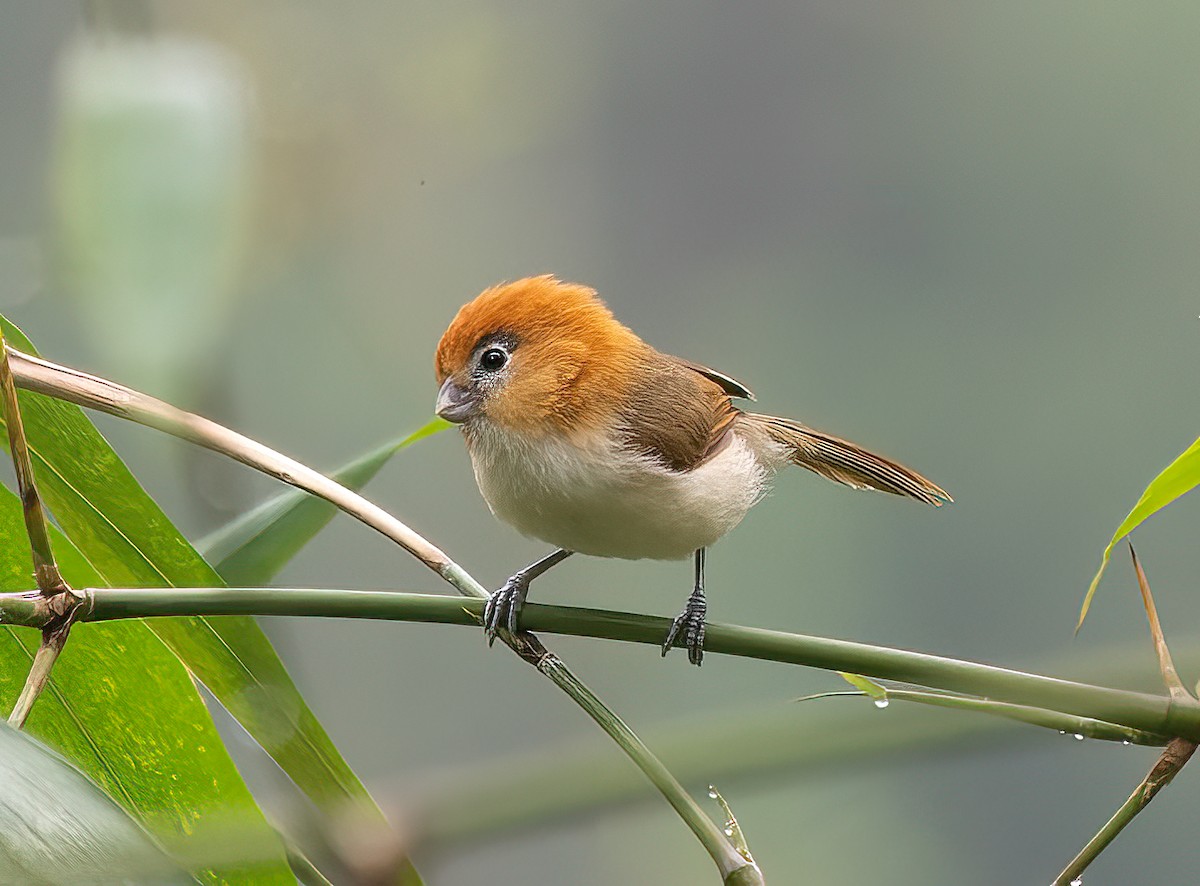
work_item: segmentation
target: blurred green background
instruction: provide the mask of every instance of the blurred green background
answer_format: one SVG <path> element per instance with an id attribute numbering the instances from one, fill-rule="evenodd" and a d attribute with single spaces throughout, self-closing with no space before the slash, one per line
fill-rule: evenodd
<path id="1" fill-rule="evenodd" d="M 207 414 L 314 466 L 329 468 L 429 419 L 434 397 L 431 352 L 457 307 L 495 281 L 546 271 L 596 286 L 620 317 L 658 347 L 713 365 L 748 382 L 764 410 L 792 416 L 902 459 L 946 487 L 957 501 L 941 512 L 791 474 L 708 559 L 711 618 L 895 645 L 1089 679 L 1112 643 L 1128 646 L 1119 686 L 1154 687 L 1155 665 L 1127 559 L 1116 559 L 1081 635 L 1070 632 L 1105 540 L 1149 480 L 1196 436 L 1195 338 L 1200 330 L 1200 100 L 1194 59 L 1200 12 L 1193 4 L 717 3 L 220 3 L 18 4 L 0 7 L 0 306 L 52 359 L 112 377 Z M 721 784 L 771 882 L 1047 883 L 1148 771 L 1156 752 L 1035 733 L 1019 744 L 921 753 Z M 585 742 L 614 755 L 583 715 L 511 654 L 451 627 L 274 620 L 265 627 L 350 763 L 393 805 L 417 783 L 432 791 L 458 769 Z M 661 801 L 423 858 L 430 883 L 478 884 L 646 882 L 708 882 L 711 862 Z M 649 648 L 554 637 L 550 644 L 639 731 L 682 717 L 769 709 L 840 683 L 832 674 L 710 656 L 701 672 Z M 477 493 L 461 441 L 447 433 L 399 455 L 368 493 L 447 550 L 486 584 L 495 584 L 546 549 L 492 520 Z M 196 538 L 275 490 L 265 480 L 148 432 L 97 420 L 174 520 Z M 1187 771 L 1089 872 L 1088 884 L 1193 880 L 1200 789 Z M 1136 535 L 1181 670 L 1197 676 L 1196 502 L 1183 500 Z M 340 518 L 281 576 L 280 584 L 445 591 L 426 570 L 365 529 Z M 689 565 L 579 559 L 537 584 L 533 599 L 674 615 L 689 590 Z M 887 734 L 889 714 L 863 702 L 857 730 Z M 284 789 L 244 746 L 247 766 L 269 792 Z M 805 709 L 797 709 L 795 744 L 806 743 Z"/>

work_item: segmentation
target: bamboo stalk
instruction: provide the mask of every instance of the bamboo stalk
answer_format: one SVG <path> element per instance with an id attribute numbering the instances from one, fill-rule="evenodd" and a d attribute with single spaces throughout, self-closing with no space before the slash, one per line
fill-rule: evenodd
<path id="1" fill-rule="evenodd" d="M 708 627 L 706 651 L 858 674 L 1090 718 L 1159 735 L 1200 740 L 1200 705 L 1182 705 L 1169 697 L 1078 682 L 979 663 L 882 646 L 712 622 Z M 86 589 L 87 603 L 80 610 L 79 621 L 186 615 L 272 615 L 351 618 L 454 624 L 478 628 L 482 604 L 452 596 L 336 589 L 252 588 Z M 535 631 L 658 645 L 670 619 L 622 612 L 528 603 L 522 614 L 523 622 Z M 40 628 L 45 620 L 35 598 L 23 593 L 0 594 L 0 622 Z"/>

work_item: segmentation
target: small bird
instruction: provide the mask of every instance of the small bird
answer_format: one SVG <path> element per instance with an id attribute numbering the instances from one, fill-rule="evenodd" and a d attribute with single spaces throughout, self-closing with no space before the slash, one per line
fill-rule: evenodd
<path id="1" fill-rule="evenodd" d="M 440 340 L 435 359 L 438 416 L 461 426 L 480 491 L 494 515 L 526 535 L 554 544 L 557 550 L 514 575 L 486 601 L 483 626 L 490 643 L 501 626 L 514 633 L 532 580 L 573 553 L 625 559 L 694 559 L 694 588 L 682 613 L 675 618 L 663 644 L 663 655 L 681 639 L 693 664 L 701 665 L 707 606 L 704 591 L 705 549 L 734 528 L 765 494 L 775 471 L 791 463 L 853 488 L 882 490 L 938 506 L 952 499 L 943 489 L 910 469 L 856 445 L 788 419 L 742 411 L 731 400 L 756 398 L 742 383 L 710 368 L 659 352 L 618 321 L 591 288 L 545 275 L 495 285 L 461 308 Z"/>

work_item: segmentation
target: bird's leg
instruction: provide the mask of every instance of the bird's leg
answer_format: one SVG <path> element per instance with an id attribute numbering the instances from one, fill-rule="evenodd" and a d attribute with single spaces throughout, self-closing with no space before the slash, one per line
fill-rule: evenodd
<path id="1" fill-rule="evenodd" d="M 707 607 L 704 590 L 704 574 L 705 548 L 700 548 L 694 553 L 695 581 L 694 588 L 687 601 L 684 611 L 675 618 L 662 647 L 662 654 L 665 656 L 681 633 L 688 652 L 689 662 L 698 666 L 702 664 L 704 638 L 705 634 L 705 619 Z"/>
<path id="2" fill-rule="evenodd" d="M 485 606 L 483 619 L 484 631 L 490 645 L 495 642 L 497 631 L 504 626 L 511 633 L 516 633 L 519 614 L 526 600 L 530 582 L 572 554 L 570 550 L 558 549 L 510 577 L 501 588 L 492 593 L 488 598 Z"/>

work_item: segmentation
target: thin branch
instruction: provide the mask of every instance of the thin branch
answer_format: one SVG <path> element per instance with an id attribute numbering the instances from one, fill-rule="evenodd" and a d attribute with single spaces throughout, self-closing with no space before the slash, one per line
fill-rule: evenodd
<path id="1" fill-rule="evenodd" d="M 68 590 L 53 556 L 49 535 L 48 522 L 36 484 L 9 358 L 9 350 L 5 344 L 0 330 L 0 392 L 7 431 L 26 528 L 32 551 L 35 580 L 43 595 L 50 596 Z"/>
<path id="2" fill-rule="evenodd" d="M 49 681 L 52 669 L 67 641 L 74 613 L 82 597 L 75 594 L 62 577 L 52 552 L 48 521 L 37 487 L 7 349 L 0 330 L 0 396 L 27 534 L 30 543 L 35 580 L 41 595 L 48 604 L 46 610 L 53 616 L 43 629 L 41 641 L 25 683 L 8 718 L 8 724 L 17 730 L 23 728 L 34 704 Z"/>
<path id="3" fill-rule="evenodd" d="M 21 387 L 148 426 L 232 458 L 255 469 L 322 498 L 396 542 L 466 596 L 484 600 L 489 592 L 445 553 L 383 509 L 310 468 L 228 428 L 121 385 L 34 357 L 6 347 L 16 382 Z M 746 863 L 694 801 L 629 727 L 532 634 L 500 632 L 500 639 L 564 691 L 608 733 L 663 794 L 708 851 L 724 879 L 746 868 Z"/>
<path id="4" fill-rule="evenodd" d="M 1197 747 L 1194 738 L 1176 737 L 1169 742 L 1151 771 L 1109 820 L 1068 865 L 1056 880 L 1054 886 L 1070 886 L 1079 882 L 1084 871 L 1174 777 L 1191 758 Z M 1129 548 L 1136 577 L 1149 624 L 1153 644 L 1158 658 L 1161 676 L 1170 694 L 1171 702 L 1180 709 L 1199 710 L 1200 706 L 1181 681 L 1175 668 L 1160 622 L 1148 580 L 1131 542 Z"/>
<path id="5" fill-rule="evenodd" d="M 1087 738 L 1162 748 L 1168 741 L 1168 737 L 1088 717 L 1079 716 L 1027 705 L 1015 704 L 977 697 L 943 693 L 888 688 L 885 696 L 887 700 L 909 701 L 930 706 L 969 711 L 996 716 L 1074 736 L 1079 739 Z M 797 700 L 804 701 L 838 697 L 871 698 L 864 690 L 845 690 L 812 694 Z"/>
<path id="6" fill-rule="evenodd" d="M 1197 748 L 1197 742 L 1182 738 L 1174 738 L 1168 745 L 1150 772 L 1113 816 L 1056 878 L 1052 886 L 1072 886 L 1080 881 L 1085 870 L 1099 855 L 1174 777 L 1192 756 Z"/>
<path id="7" fill-rule="evenodd" d="M 1200 740 L 1200 706 L 1181 706 L 1168 697 L 1095 685 L 902 649 L 713 622 L 708 628 L 705 648 L 710 652 L 860 674 L 1100 720 L 1159 735 Z M 245 615 L 356 618 L 478 626 L 483 603 L 454 597 L 386 591 L 268 588 L 85 589 L 89 602 L 79 621 L 190 615 Z M 670 622 L 668 618 L 612 611 L 528 603 L 521 618 L 535 631 L 657 645 Z M 0 622 L 39 628 L 46 620 L 29 593 L 0 594 Z"/>
<path id="8" fill-rule="evenodd" d="M 344 511 L 392 540 L 439 574 L 467 596 L 486 597 L 487 591 L 454 563 L 449 556 L 386 511 L 301 463 L 214 422 L 118 384 L 28 355 L 9 347 L 8 351 L 13 377 L 18 387 L 70 402 L 159 430 L 229 457 L 263 473 L 329 501 Z"/>
<path id="9" fill-rule="evenodd" d="M 642 770 L 691 828 L 719 866 L 724 883 L 751 886 L 763 883 L 762 874 L 752 860 L 744 857 L 683 788 L 657 757 L 646 753 L 641 764 Z M 538 668 L 587 709 L 589 713 L 630 757 L 641 755 L 645 747 L 628 726 L 603 705 L 591 702 L 590 695 L 573 691 L 570 685 L 576 678 L 551 654 L 543 658 Z"/>
<path id="10" fill-rule="evenodd" d="M 7 720 L 9 726 L 15 729 L 22 729 L 36 701 L 49 682 L 51 671 L 66 643 L 71 625 L 68 620 L 56 628 L 45 629 L 25 683 Z"/>
<path id="11" fill-rule="evenodd" d="M 1172 698 L 1178 701 L 1195 703 L 1195 699 L 1188 691 L 1178 675 L 1164 635 L 1147 578 L 1131 542 L 1129 548 L 1143 603 L 1148 619 L 1153 643 L 1158 657 L 1161 675 Z"/>

